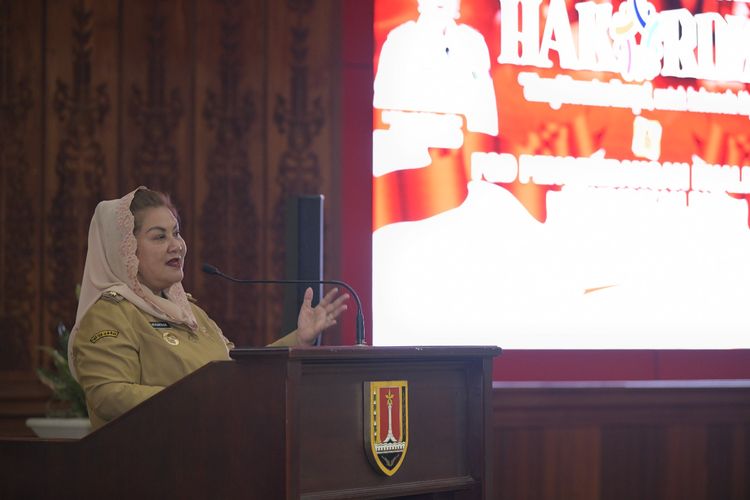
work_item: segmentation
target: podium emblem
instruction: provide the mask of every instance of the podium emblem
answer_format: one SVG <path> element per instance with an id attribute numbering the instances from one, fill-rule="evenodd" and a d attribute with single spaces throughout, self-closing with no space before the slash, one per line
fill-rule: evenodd
<path id="1" fill-rule="evenodd" d="M 405 379 L 398 381 L 377 381 L 365 382 L 364 392 L 365 396 L 364 427 L 365 450 L 369 460 L 375 469 L 389 476 L 393 476 L 399 469 L 405 457 L 408 446 L 408 383 Z"/>

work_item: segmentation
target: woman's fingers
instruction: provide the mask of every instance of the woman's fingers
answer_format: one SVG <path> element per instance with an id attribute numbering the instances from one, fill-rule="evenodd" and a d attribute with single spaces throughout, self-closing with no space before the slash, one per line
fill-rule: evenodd
<path id="1" fill-rule="evenodd" d="M 323 298 L 320 300 L 319 305 L 326 307 L 334 298 L 338 293 L 338 288 L 333 288 L 325 294 Z"/>
<path id="2" fill-rule="evenodd" d="M 311 307 L 311 305 L 313 297 L 313 291 L 311 287 L 308 287 L 305 291 L 305 292 L 303 300 L 303 305 L 305 305 L 309 307 Z"/>

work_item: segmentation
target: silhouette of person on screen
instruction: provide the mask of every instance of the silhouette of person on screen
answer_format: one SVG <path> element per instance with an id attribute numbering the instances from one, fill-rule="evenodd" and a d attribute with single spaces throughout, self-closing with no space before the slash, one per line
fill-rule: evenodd
<path id="1" fill-rule="evenodd" d="M 490 74 L 489 50 L 482 34 L 470 26 L 455 22 L 460 16 L 460 0 L 418 0 L 419 19 L 405 22 L 390 31 L 382 47 L 374 83 L 374 107 L 381 110 L 382 121 L 391 128 L 376 130 L 374 137 L 374 176 L 397 170 L 424 167 L 432 163 L 427 148 L 443 148 L 456 150 L 464 146 L 465 137 L 462 131 L 464 116 L 466 130 L 494 136 L 498 134 L 497 108 L 493 84 Z"/>

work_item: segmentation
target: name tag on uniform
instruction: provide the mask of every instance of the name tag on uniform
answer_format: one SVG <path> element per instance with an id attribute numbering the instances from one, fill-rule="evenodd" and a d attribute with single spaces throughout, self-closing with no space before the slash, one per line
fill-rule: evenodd
<path id="1" fill-rule="evenodd" d="M 171 326 L 168 322 L 162 321 L 153 321 L 155 322 L 150 322 L 151 326 L 157 329 L 171 328 Z"/>

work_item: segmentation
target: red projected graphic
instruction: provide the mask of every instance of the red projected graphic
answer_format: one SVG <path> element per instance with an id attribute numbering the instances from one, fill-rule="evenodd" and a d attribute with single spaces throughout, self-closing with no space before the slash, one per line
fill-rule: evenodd
<path id="1" fill-rule="evenodd" d="M 750 12 L 747 3 L 711 0 L 628 1 L 503 0 L 375 0 L 375 24 L 373 156 L 373 340 L 379 344 L 487 343 L 512 348 L 733 348 L 750 346 L 750 313 L 746 313 L 750 272 Z"/>

